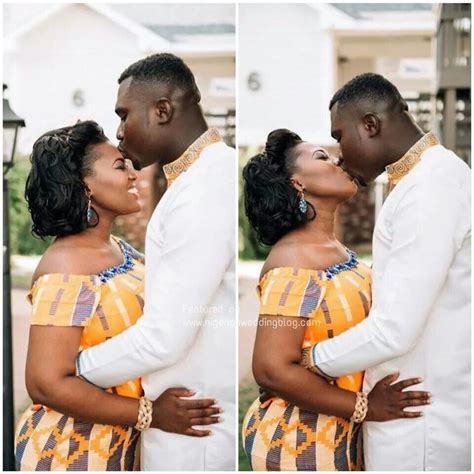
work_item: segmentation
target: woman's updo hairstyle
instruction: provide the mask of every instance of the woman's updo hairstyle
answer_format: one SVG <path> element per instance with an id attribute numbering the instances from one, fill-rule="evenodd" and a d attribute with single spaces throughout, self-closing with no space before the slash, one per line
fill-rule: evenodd
<path id="1" fill-rule="evenodd" d="M 309 202 L 308 206 L 311 210 L 310 215 L 303 214 L 299 209 L 300 194 L 290 181 L 290 177 L 295 173 L 296 157 L 291 150 L 303 141 L 297 134 L 286 129 L 278 129 L 273 131 L 268 135 L 264 152 L 251 158 L 243 169 L 244 193 L 244 202 L 246 215 L 250 223 L 255 230 L 259 241 L 267 245 L 273 245 L 283 236 L 290 231 L 315 218 L 315 210 Z"/>
<path id="2" fill-rule="evenodd" d="M 109 141 L 101 128 L 95 121 L 83 121 L 71 126 L 49 131 L 44 134 L 34 143 L 31 158 L 31 169 L 26 182 L 25 195 L 33 222 L 32 233 L 37 236 L 43 238 L 49 236 L 65 236 L 78 233 L 98 223 L 98 215 L 93 211 L 94 221 L 89 223 L 87 217 L 88 199 L 83 178 L 92 174 L 92 165 L 97 157 L 92 150 L 92 146 Z"/>

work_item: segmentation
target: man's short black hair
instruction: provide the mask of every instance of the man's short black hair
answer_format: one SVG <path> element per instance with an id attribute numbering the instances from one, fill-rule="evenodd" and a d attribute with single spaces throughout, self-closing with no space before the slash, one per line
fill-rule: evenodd
<path id="1" fill-rule="evenodd" d="M 197 102 L 200 102 L 200 93 L 195 81 L 194 75 L 190 69 L 181 58 L 169 53 L 159 53 L 147 57 L 136 62 L 125 69 L 119 77 L 118 82 L 120 84 L 125 80 L 131 77 L 133 82 L 137 81 L 142 82 L 158 82 L 173 85 L 196 96 Z"/>
<path id="2" fill-rule="evenodd" d="M 365 73 L 355 77 L 339 89 L 332 98 L 329 105 L 330 111 L 336 102 L 340 106 L 366 99 L 377 102 L 384 101 L 403 101 L 401 94 L 393 84 L 381 75 L 373 73 Z"/>

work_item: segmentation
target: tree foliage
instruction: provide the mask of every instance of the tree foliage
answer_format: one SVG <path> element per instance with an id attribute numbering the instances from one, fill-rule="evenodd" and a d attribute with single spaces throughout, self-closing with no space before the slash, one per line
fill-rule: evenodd
<path id="1" fill-rule="evenodd" d="M 239 257 L 243 260 L 264 260 L 267 256 L 271 248 L 258 242 L 255 231 L 253 229 L 250 225 L 245 213 L 243 194 L 243 186 L 242 171 L 245 164 L 250 155 L 249 150 L 247 150 L 247 153 L 241 152 L 241 156 L 239 158 Z"/>
<path id="2" fill-rule="evenodd" d="M 11 254 L 32 255 L 42 255 L 50 243 L 50 239 L 43 240 L 32 235 L 31 231 L 32 221 L 28 210 L 28 206 L 24 196 L 25 184 L 30 168 L 29 158 L 25 156 L 16 156 L 13 168 L 9 171 L 7 175 L 9 191 L 9 208 L 10 230 L 10 240 Z"/>

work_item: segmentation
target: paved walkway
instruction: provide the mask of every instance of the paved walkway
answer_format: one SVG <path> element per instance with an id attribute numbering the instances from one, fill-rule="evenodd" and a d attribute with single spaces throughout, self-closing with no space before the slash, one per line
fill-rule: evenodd
<path id="1" fill-rule="evenodd" d="M 31 402 L 26 389 L 25 378 L 26 357 L 28 345 L 30 312 L 31 307 L 26 298 L 28 291 L 24 289 L 17 288 L 13 288 L 11 299 L 12 308 L 13 368 L 13 384 L 15 413 L 16 419 Z M 12 276 L 21 277 L 26 281 L 30 281 L 32 274 L 38 263 L 40 257 L 32 256 L 20 256 L 14 255 L 11 259 Z"/>
<path id="2" fill-rule="evenodd" d="M 26 390 L 25 379 L 25 375 L 26 359 L 28 342 L 30 311 L 30 306 L 26 299 L 27 291 L 19 289 L 12 289 L 12 310 L 13 350 L 13 374 L 14 396 L 15 416 L 17 417 L 29 404 L 30 400 Z"/>

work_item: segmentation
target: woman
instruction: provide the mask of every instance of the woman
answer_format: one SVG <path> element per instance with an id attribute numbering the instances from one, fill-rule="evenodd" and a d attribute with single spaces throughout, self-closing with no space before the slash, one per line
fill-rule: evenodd
<path id="1" fill-rule="evenodd" d="M 144 397 L 139 379 L 104 390 L 76 377 L 75 361 L 78 351 L 98 344 L 118 334 L 136 322 L 143 312 L 144 269 L 143 256 L 125 242 L 110 235 L 116 216 L 138 212 L 141 207 L 136 183 L 137 174 L 130 164 L 108 140 L 99 126 L 94 121 L 84 121 L 73 126 L 47 132 L 35 142 L 31 159 L 32 167 L 26 183 L 26 195 L 33 222 L 33 232 L 40 237 L 52 236 L 56 238 L 42 258 L 34 274 L 29 298 L 32 305 L 32 314 L 26 372 L 26 381 L 28 392 L 34 403 L 22 416 L 17 426 L 15 454 L 20 470 L 133 470 L 140 431 L 151 427 L 184 434 L 203 436 L 211 433 L 192 429 L 193 425 L 216 423 L 220 409 L 213 400 L 183 400 L 178 397 L 189 396 L 193 393 L 184 389 L 168 389 L 154 403 Z"/>
<path id="2" fill-rule="evenodd" d="M 289 130 L 279 129 L 269 134 L 264 153 L 253 157 L 243 169 L 246 213 L 261 242 L 273 246 L 264 265 L 257 289 L 260 301 L 260 313 L 253 358 L 253 371 L 256 381 L 269 394 L 251 404 L 243 423 L 244 446 L 253 470 L 359 470 L 363 469 L 361 421 L 383 421 L 406 417 L 420 417 L 422 413 L 405 411 L 404 407 L 424 405 L 430 402 L 430 393 L 411 391 L 402 392 L 403 388 L 420 383 L 418 378 L 392 384 L 399 375 L 393 374 L 381 380 L 367 396 L 362 393 L 363 372 L 337 378 L 333 383 L 312 372 L 306 349 L 316 342 L 336 336 L 361 321 L 368 315 L 371 303 L 371 270 L 358 260 L 356 254 L 339 243 L 334 235 L 335 217 L 338 206 L 356 193 L 357 186 L 352 179 L 325 150 L 304 141 Z"/>

